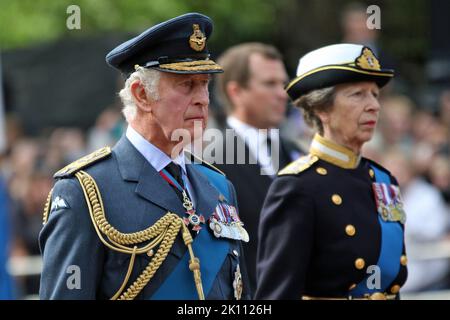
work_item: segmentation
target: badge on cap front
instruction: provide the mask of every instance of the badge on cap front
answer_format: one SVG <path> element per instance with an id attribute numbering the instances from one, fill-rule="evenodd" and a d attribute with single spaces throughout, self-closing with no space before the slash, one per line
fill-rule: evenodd
<path id="1" fill-rule="evenodd" d="M 356 63 L 359 67 L 363 69 L 380 71 L 381 69 L 379 61 L 377 59 L 373 53 L 369 48 L 365 47 L 363 50 L 361 55 L 357 58 Z"/>
<path id="2" fill-rule="evenodd" d="M 196 51 L 201 51 L 205 48 L 206 42 L 206 38 L 200 29 L 199 25 L 197 24 L 193 24 L 193 33 L 189 38 L 189 44 L 192 49 Z"/>

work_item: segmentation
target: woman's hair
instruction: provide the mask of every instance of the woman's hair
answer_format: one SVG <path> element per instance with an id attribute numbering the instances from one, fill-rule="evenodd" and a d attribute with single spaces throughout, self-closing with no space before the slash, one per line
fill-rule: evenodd
<path id="1" fill-rule="evenodd" d="M 317 112 L 330 110 L 334 102 L 335 94 L 335 86 L 321 89 L 314 90 L 304 95 L 303 95 L 294 102 L 295 106 L 302 109 L 304 118 L 306 123 L 317 130 L 319 134 L 323 135 L 323 125 L 320 119 L 317 115 Z"/>
<path id="2" fill-rule="evenodd" d="M 156 70 L 139 67 L 136 71 L 131 74 L 126 81 L 123 89 L 118 93 L 124 106 L 122 112 L 128 122 L 132 121 L 135 117 L 137 112 L 137 108 L 135 104 L 134 99 L 131 92 L 131 85 L 133 81 L 138 80 L 142 83 L 145 88 L 147 95 L 154 100 L 159 100 L 158 86 L 160 77 L 160 73 Z"/>

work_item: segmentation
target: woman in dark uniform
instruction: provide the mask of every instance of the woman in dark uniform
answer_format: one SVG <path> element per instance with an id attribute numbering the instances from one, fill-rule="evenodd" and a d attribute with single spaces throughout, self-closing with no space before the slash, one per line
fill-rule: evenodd
<path id="1" fill-rule="evenodd" d="M 338 44 L 321 48 L 311 52 L 300 59 L 296 78 L 287 86 L 287 92 L 297 107 L 302 109 L 306 121 L 317 129 L 308 155 L 295 161 L 281 171 L 271 186 L 262 211 L 259 232 L 257 275 L 258 283 L 256 299 L 396 299 L 407 276 L 405 248 L 403 235 L 405 215 L 397 182 L 387 170 L 374 162 L 361 156 L 361 147 L 372 138 L 377 122 L 380 109 L 379 91 L 393 76 L 393 70 L 382 69 L 371 48 L 352 44 Z"/>

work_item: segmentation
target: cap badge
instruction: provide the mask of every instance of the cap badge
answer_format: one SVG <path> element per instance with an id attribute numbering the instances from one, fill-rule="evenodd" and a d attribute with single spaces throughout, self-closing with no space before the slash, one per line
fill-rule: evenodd
<path id="1" fill-rule="evenodd" d="M 356 60 L 356 65 L 363 69 L 380 71 L 381 69 L 380 64 L 378 60 L 373 53 L 369 48 L 365 47 L 362 52 L 362 53 Z"/>
<path id="2" fill-rule="evenodd" d="M 193 24 L 193 33 L 189 38 L 189 44 L 192 49 L 196 51 L 201 51 L 205 48 L 206 42 L 206 38 L 200 29 L 199 25 L 197 24 Z"/>

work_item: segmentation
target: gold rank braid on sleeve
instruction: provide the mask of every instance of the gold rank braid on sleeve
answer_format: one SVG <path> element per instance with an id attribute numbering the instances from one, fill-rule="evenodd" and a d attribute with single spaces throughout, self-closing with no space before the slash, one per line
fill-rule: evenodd
<path id="1" fill-rule="evenodd" d="M 123 233 L 116 229 L 107 221 L 101 195 L 95 180 L 87 173 L 83 171 L 79 171 L 74 174 L 81 185 L 86 201 L 92 223 L 99 238 L 104 245 L 110 249 L 118 252 L 131 255 L 129 266 L 123 282 L 121 286 L 111 300 L 131 300 L 135 298 L 150 281 L 154 275 L 166 258 L 174 243 L 179 232 L 182 232 L 183 239 L 189 251 L 190 257 L 189 267 L 194 276 L 194 280 L 200 301 L 204 299 L 200 271 L 200 263 L 199 259 L 195 257 L 191 246 L 192 240 L 189 230 L 185 227 L 182 219 L 174 213 L 168 212 L 153 225 L 141 231 L 130 233 Z M 159 246 L 148 265 L 131 285 L 125 290 L 126 285 L 132 272 L 136 255 L 143 254 L 148 252 L 158 246 Z M 49 210 L 51 195 L 50 191 L 44 211 L 44 224 L 47 220 L 49 215 Z M 137 245 L 148 241 L 148 243 L 140 247 Z"/>

